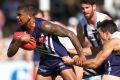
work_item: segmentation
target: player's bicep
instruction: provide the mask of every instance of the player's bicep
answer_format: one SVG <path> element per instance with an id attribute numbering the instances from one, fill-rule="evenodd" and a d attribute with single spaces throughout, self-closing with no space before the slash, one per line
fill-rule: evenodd
<path id="1" fill-rule="evenodd" d="M 42 23 L 41 29 L 43 33 L 46 33 L 59 36 L 67 36 L 67 35 L 70 31 L 67 29 L 59 25 L 55 24 L 54 24 L 46 21 Z"/>

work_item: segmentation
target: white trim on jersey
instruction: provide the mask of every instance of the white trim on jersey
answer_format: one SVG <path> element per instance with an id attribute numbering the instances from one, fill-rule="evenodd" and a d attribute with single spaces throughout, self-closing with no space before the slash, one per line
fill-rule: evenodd
<path id="1" fill-rule="evenodd" d="M 111 64 L 109 60 L 108 61 L 108 67 L 109 65 L 108 70 L 108 75 L 110 75 L 111 69 Z"/>
<path id="2" fill-rule="evenodd" d="M 92 45 L 96 46 L 94 47 L 98 46 L 98 44 L 97 40 L 95 36 L 97 36 L 97 32 L 96 28 L 92 27 L 91 28 L 89 24 L 87 27 L 87 33 L 89 40 L 91 40 Z"/>
<path id="3" fill-rule="evenodd" d="M 54 45 L 53 47 L 52 35 L 50 35 L 50 44 L 44 45 L 49 49 L 50 53 L 52 51 L 54 54 L 55 55 L 59 56 L 55 50 Z M 48 41 L 49 41 L 49 40 L 48 39 Z M 47 41 L 47 43 L 48 43 L 48 42 Z M 50 47 L 49 48 L 49 46 L 50 46 Z M 50 48 L 51 48 L 51 49 L 50 50 Z"/>
<path id="4" fill-rule="evenodd" d="M 46 36 L 42 34 L 42 36 L 45 36 L 46 40 L 44 47 L 45 45 L 45 49 L 43 49 L 38 46 L 38 50 L 44 54 L 46 54 L 57 57 L 61 57 L 57 54 L 57 51 L 55 51 L 55 47 L 53 45 L 52 36 L 50 35 L 51 36 Z"/>

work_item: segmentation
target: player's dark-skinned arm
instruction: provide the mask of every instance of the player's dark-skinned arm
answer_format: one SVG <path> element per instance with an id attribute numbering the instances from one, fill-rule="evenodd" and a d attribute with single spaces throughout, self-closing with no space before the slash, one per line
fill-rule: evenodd
<path id="1" fill-rule="evenodd" d="M 86 60 L 83 64 L 84 67 L 96 69 L 98 67 L 104 62 L 111 53 L 113 49 L 113 45 L 114 46 L 111 42 L 109 43 L 110 42 L 106 43 L 103 47 L 103 49 L 99 52 L 95 58 L 88 60 Z"/>
<path id="2" fill-rule="evenodd" d="M 22 42 L 28 42 L 30 40 L 30 36 L 28 36 L 25 32 L 25 34 L 21 36 L 19 40 L 15 41 L 12 41 L 9 47 L 7 52 L 7 56 L 10 57 L 14 56 L 17 52 L 22 44 Z"/>
<path id="3" fill-rule="evenodd" d="M 18 41 L 12 42 L 9 47 L 7 52 L 7 56 L 10 57 L 14 56 L 16 54 L 18 50 L 21 45 L 21 41 L 19 39 Z"/>
<path id="4" fill-rule="evenodd" d="M 82 57 L 84 56 L 81 54 L 81 52 L 82 48 L 78 40 L 76 35 L 71 31 L 67 29 L 56 24 L 53 24 L 49 22 L 46 21 L 42 23 L 41 27 L 41 31 L 44 33 L 46 33 L 59 36 L 64 37 L 69 37 L 74 46 L 76 50 L 78 55 Z M 84 59 L 83 58 L 83 60 L 84 60 Z"/>

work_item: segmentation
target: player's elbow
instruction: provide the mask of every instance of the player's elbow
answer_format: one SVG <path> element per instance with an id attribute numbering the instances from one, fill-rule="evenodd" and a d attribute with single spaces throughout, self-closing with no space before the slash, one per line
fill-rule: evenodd
<path id="1" fill-rule="evenodd" d="M 91 64 L 88 65 L 88 68 L 94 69 L 98 68 L 98 63 L 97 65 L 96 61 L 92 61 Z"/>
<path id="2" fill-rule="evenodd" d="M 13 57 L 15 53 L 12 51 L 11 52 L 8 48 L 7 56 L 9 57 Z M 14 54 L 13 55 L 13 53 L 14 53 Z"/>
<path id="3" fill-rule="evenodd" d="M 12 57 L 14 55 L 10 55 L 12 54 L 8 52 L 7 55 L 8 57 Z"/>
<path id="4" fill-rule="evenodd" d="M 99 67 L 99 63 L 98 65 L 97 61 L 95 61 L 92 63 L 92 67 L 90 68 L 95 69 Z"/>
<path id="5" fill-rule="evenodd" d="M 90 68 L 94 69 L 98 68 L 97 64 L 92 64 L 94 65 Z"/>

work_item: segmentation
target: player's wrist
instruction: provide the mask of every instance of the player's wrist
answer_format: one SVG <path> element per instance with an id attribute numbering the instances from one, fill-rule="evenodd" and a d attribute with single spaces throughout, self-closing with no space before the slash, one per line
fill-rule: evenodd
<path id="1" fill-rule="evenodd" d="M 15 45 L 21 46 L 22 44 L 23 43 L 19 40 L 17 41 L 16 41 Z"/>
<path id="2" fill-rule="evenodd" d="M 82 56 L 83 51 L 84 50 L 80 50 L 76 55 L 80 56 L 81 54 Z"/>

